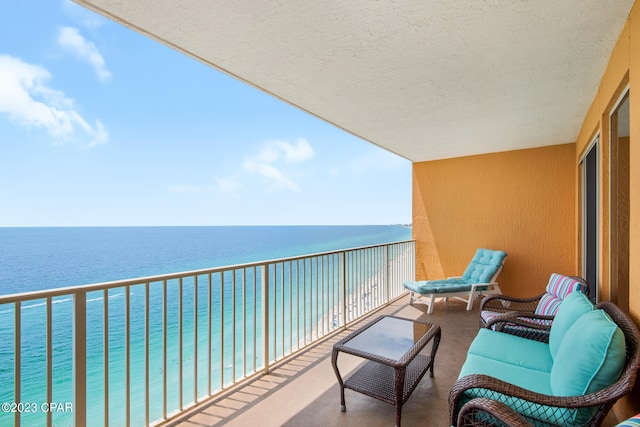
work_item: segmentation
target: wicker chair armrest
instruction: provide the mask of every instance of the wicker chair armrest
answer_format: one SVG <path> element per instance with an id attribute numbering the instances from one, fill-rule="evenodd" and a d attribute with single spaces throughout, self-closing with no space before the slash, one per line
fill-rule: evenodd
<path id="1" fill-rule="evenodd" d="M 593 418 L 603 417 L 619 397 L 625 394 L 624 387 L 618 382 L 598 392 L 579 396 L 552 396 L 534 392 L 490 376 L 479 374 L 472 374 L 459 379 L 450 390 L 449 401 L 451 425 L 455 425 L 458 415 L 460 400 L 466 391 L 472 389 L 485 389 L 489 395 L 494 392 L 530 402 L 537 405 L 561 408 L 580 408 L 597 407 L 601 408 Z"/>
<path id="2" fill-rule="evenodd" d="M 506 313 L 496 317 L 488 322 L 486 326 L 488 328 L 492 328 L 497 331 L 503 331 L 504 327 L 508 325 L 516 325 L 545 332 L 549 332 L 551 328 L 551 324 L 555 316 L 538 315 L 534 314 L 524 314 L 515 312 L 517 313 Z"/>
<path id="3" fill-rule="evenodd" d="M 491 399 L 483 398 L 475 398 L 468 402 L 459 410 L 456 427 L 483 427 L 487 425 L 487 419 L 491 420 L 491 426 L 520 427 L 531 427 L 530 423 L 518 413 L 503 403 Z"/>
<path id="4" fill-rule="evenodd" d="M 537 296 L 528 298 L 518 298 L 501 295 L 494 295 L 486 297 L 481 301 L 480 310 L 484 310 L 500 312 L 514 311 L 534 313 L 539 301 L 543 295 L 543 294 Z"/>

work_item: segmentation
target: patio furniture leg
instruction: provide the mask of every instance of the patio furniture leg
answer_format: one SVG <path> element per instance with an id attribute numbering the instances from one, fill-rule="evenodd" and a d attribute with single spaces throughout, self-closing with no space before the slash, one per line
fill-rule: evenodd
<path id="1" fill-rule="evenodd" d="M 468 311 L 472 310 L 473 304 L 476 297 L 476 295 L 474 291 L 472 291 L 469 296 L 466 309 Z"/>
<path id="2" fill-rule="evenodd" d="M 346 412 L 345 395 L 345 390 L 344 383 L 340 374 L 337 364 L 337 360 L 339 352 L 334 349 L 332 353 L 332 366 L 337 377 L 339 383 L 340 389 L 340 397 L 341 409 L 340 407 L 341 412 Z"/>
<path id="3" fill-rule="evenodd" d="M 437 350 L 438 349 L 441 337 L 441 332 L 439 331 L 434 337 L 433 339 L 431 351 L 431 359 L 429 371 L 430 377 L 433 378 L 434 376 L 434 370 L 435 358 Z"/>
<path id="4" fill-rule="evenodd" d="M 413 301 L 413 292 L 409 292 L 409 304 L 411 305 Z"/>
<path id="5" fill-rule="evenodd" d="M 427 314 L 432 314 L 433 312 L 434 305 L 435 299 L 435 294 L 431 294 L 429 297 L 428 308 Z"/>
<path id="6" fill-rule="evenodd" d="M 406 368 L 395 368 L 395 403 L 396 409 L 395 426 L 400 427 L 401 423 L 401 414 L 403 403 L 403 397 L 405 378 L 406 372 Z"/>

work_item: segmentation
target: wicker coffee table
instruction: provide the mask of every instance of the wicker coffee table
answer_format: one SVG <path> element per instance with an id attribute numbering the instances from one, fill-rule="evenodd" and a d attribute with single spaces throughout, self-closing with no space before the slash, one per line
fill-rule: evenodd
<path id="1" fill-rule="evenodd" d="M 332 365 L 340 385 L 341 411 L 346 410 L 344 389 L 348 388 L 396 406 L 396 426 L 400 426 L 402 407 L 428 369 L 432 378 L 434 360 L 441 336 L 441 330 L 439 326 L 431 323 L 392 316 L 381 316 L 347 336 L 334 345 L 332 355 Z M 342 351 L 368 360 L 343 382 L 337 363 L 338 356 Z M 433 342 L 428 355 L 426 349 L 428 342 Z"/>

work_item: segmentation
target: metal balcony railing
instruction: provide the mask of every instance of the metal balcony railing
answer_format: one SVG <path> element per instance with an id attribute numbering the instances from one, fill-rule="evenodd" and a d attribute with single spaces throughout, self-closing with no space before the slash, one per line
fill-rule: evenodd
<path id="1" fill-rule="evenodd" d="M 415 279 L 415 241 L 406 241 L 239 265 L 28 293 L 0 296 L 0 425 L 115 425 L 119 426 L 161 424 L 246 379 L 269 371 L 270 366 L 397 297 L 404 292 L 402 281 Z"/>

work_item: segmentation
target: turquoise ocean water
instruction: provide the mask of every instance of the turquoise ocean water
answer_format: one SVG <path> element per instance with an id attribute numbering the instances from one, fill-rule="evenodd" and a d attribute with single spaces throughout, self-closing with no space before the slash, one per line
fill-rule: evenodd
<path id="1" fill-rule="evenodd" d="M 406 240 L 411 239 L 411 228 L 399 226 L 250 226 L 244 227 L 84 227 L 62 228 L 0 228 L 0 295 L 86 284 L 222 266 Z M 22 334 L 21 343 L 21 402 L 37 405 L 36 413 L 22 415 L 22 425 L 31 426 L 43 425 L 42 405 L 46 400 L 43 380 L 46 370 L 44 351 L 46 339 L 46 308 L 43 299 L 24 303 L 21 309 Z M 124 362 L 124 293 L 122 289 L 115 289 L 109 292 L 110 425 L 124 424 L 124 395 L 116 392 L 125 380 Z M 65 404 L 72 401 L 71 364 L 71 347 L 57 343 L 71 343 L 71 298 L 61 297 L 53 300 L 53 402 Z M 13 345 L 14 310 L 11 306 L 0 306 L 0 403 L 14 402 L 13 386 L 15 353 Z M 88 352 L 87 375 L 89 425 L 103 426 L 103 352 Z M 162 343 L 155 333 L 150 340 L 151 420 L 160 417 L 162 400 L 158 393 L 162 388 Z M 102 347 L 103 294 L 90 293 L 87 300 L 87 347 Z M 131 403 L 132 425 L 143 425 L 144 384 L 133 375 L 131 380 L 132 394 Z M 133 287 L 130 293 L 132 330 L 144 321 L 144 287 Z M 187 355 L 193 343 L 193 305 L 184 305 L 183 338 Z M 161 292 L 152 291 L 150 298 L 150 328 L 160 329 Z M 133 372 L 143 362 L 143 337 L 132 334 L 131 339 L 131 360 Z M 175 328 L 168 331 L 168 368 L 178 365 L 177 338 L 178 332 Z M 179 398 L 177 379 L 172 375 L 168 380 L 168 407 L 177 407 Z M 71 425 L 71 412 L 62 408 L 53 415 L 54 425 L 62 426 Z M 0 426 L 13 425 L 13 414 L 0 411 Z M 170 316 L 176 316 L 177 306 L 170 290 L 168 311 Z M 187 394 L 193 390 L 193 380 L 186 375 L 183 390 Z M 198 393 L 203 394 L 206 390 L 207 378 L 198 380 Z M 183 370 L 189 373 L 194 360 L 182 360 Z M 230 376 L 229 372 L 221 372 L 217 360 L 214 375 Z M 235 356 L 226 348 L 224 365 Z M 207 360 L 196 354 L 200 367 Z M 92 401 L 91 395 L 100 396 Z"/>

